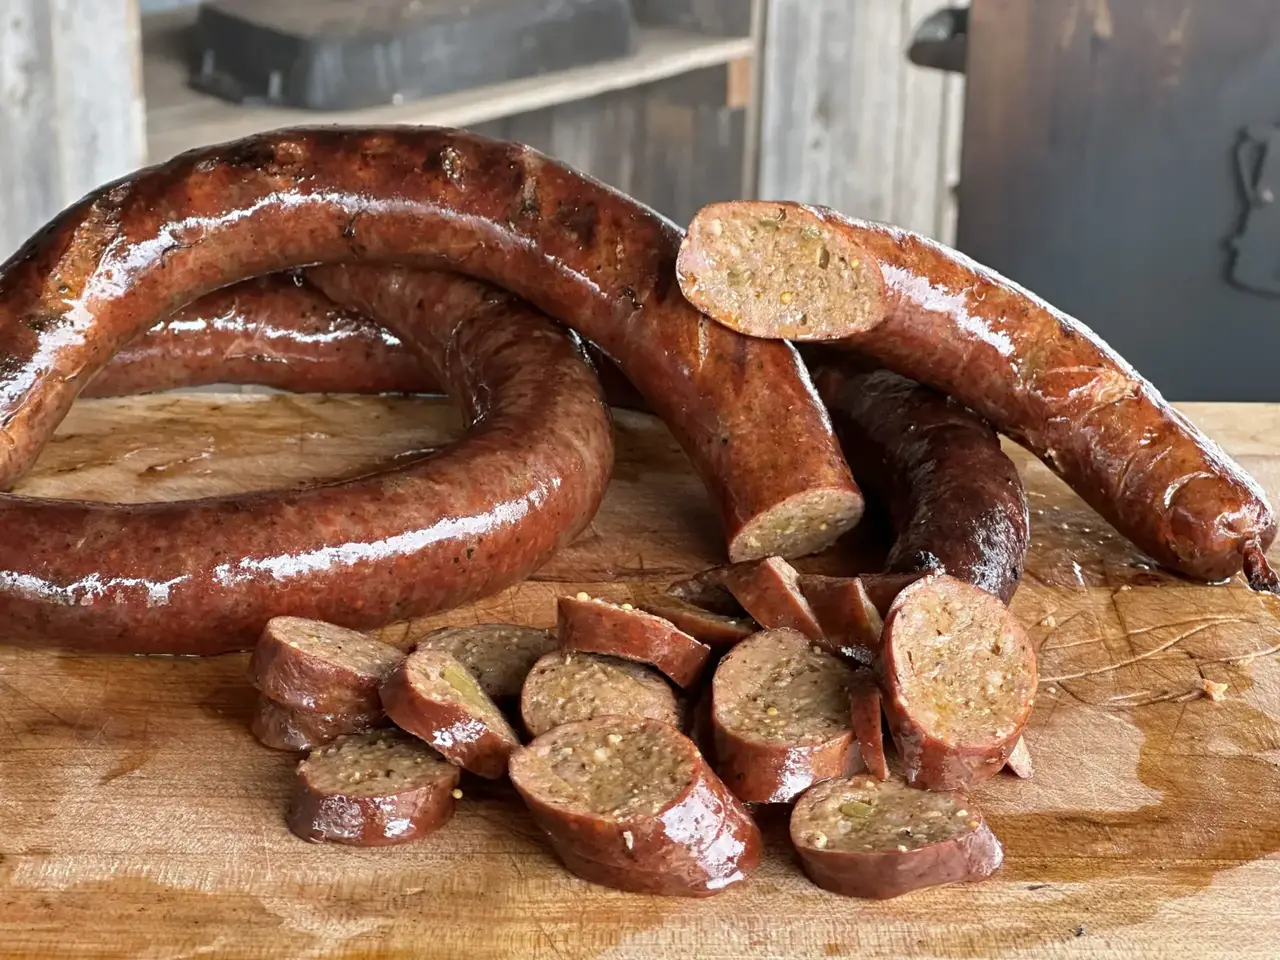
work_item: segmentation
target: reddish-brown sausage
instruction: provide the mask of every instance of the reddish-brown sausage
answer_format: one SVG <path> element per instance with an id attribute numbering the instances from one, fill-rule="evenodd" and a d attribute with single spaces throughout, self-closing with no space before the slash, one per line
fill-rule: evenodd
<path id="1" fill-rule="evenodd" d="M 244 278 L 312 262 L 392 261 L 420 267 L 455 269 L 504 286 L 592 340 L 616 361 L 684 446 L 721 509 L 732 559 L 820 550 L 857 521 L 863 504 L 799 357 L 789 344 L 745 338 L 703 318 L 681 295 L 673 273 L 681 232 L 651 210 L 527 148 L 453 130 L 432 128 L 286 129 L 188 153 L 98 190 L 65 212 L 0 268 L 0 482 L 9 485 L 27 469 L 82 386 L 125 343 L 195 297 Z"/>
<path id="2" fill-rule="evenodd" d="M 673 623 L 660 617 L 634 608 L 629 604 L 621 606 L 597 599 L 591 599 L 584 594 L 577 597 L 561 597 L 557 607 L 557 629 L 561 644 L 566 649 L 618 657 L 651 665 L 682 687 L 689 687 L 700 677 L 711 656 L 711 648 L 676 627 Z"/>
<path id="3" fill-rule="evenodd" d="M 255 384 L 294 392 L 397 393 L 440 393 L 439 377 L 401 339 L 353 309 L 340 306 L 305 279 L 305 271 L 273 274 L 242 282 L 204 296 L 127 344 L 86 386 L 83 397 L 121 396 L 214 384 Z M 616 366 L 593 343 L 585 344 L 610 406 L 648 411 L 647 403 Z"/>
<path id="4" fill-rule="evenodd" d="M 360 479 L 297 491 L 214 498 L 192 502 L 119 505 L 0 496 L 0 614 L 5 640 L 124 652 L 209 653 L 246 648 L 271 616 L 292 614 L 360 629 L 444 608 L 522 580 L 590 522 L 602 498 L 612 463 L 612 426 L 597 381 L 571 337 L 524 305 L 482 284 L 450 274 L 416 274 L 422 304 L 393 331 L 414 344 L 463 407 L 474 428 L 462 440 L 429 459 Z M 407 270 L 350 267 L 353 278 L 370 287 L 397 283 Z"/>
<path id="5" fill-rule="evenodd" d="M 824 363 L 815 367 L 814 380 L 831 414 L 849 462 L 866 490 L 886 507 L 897 535 L 886 564 L 886 572 L 904 573 L 939 569 L 991 592 L 1007 604 L 1019 584 L 1029 544 L 1029 513 L 1024 485 L 1015 465 L 1002 450 L 997 434 L 976 415 L 934 391 L 886 370 L 860 371 L 852 364 Z"/>
<path id="6" fill-rule="evenodd" d="M 1161 564 L 1194 578 L 1217 581 L 1239 572 L 1249 545 L 1269 546 L 1275 534 L 1275 520 L 1262 488 L 1217 446 L 1163 400 L 1157 390 L 1084 325 L 1015 284 L 953 250 L 907 230 L 845 217 L 827 209 L 792 204 L 740 202 L 710 205 L 697 214 L 696 225 L 727 219 L 757 219 L 783 211 L 794 226 L 836 231 L 877 259 L 886 282 L 887 316 L 883 323 L 841 342 L 869 355 L 886 367 L 956 398 L 1038 456 L 1109 522 Z M 698 230 L 699 243 L 715 243 L 709 231 Z"/>

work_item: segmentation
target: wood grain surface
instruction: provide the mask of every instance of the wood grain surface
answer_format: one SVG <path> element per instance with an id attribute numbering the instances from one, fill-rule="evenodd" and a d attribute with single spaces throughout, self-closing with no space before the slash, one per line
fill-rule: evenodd
<path id="1" fill-rule="evenodd" d="M 1278 601 L 1232 585 L 1194 586 L 1156 572 L 1038 464 L 1017 453 L 1032 494 L 1034 545 L 1026 579 L 1013 604 L 1039 646 L 1043 683 L 1028 737 L 1037 772 L 1029 783 L 1002 776 L 982 791 L 980 800 L 1007 849 L 1006 865 L 991 881 L 872 903 L 841 899 L 806 882 L 785 842 L 785 816 L 762 814 L 768 858 L 752 881 L 705 902 L 645 898 L 586 885 L 558 867 L 510 788 L 468 780 L 456 819 L 437 835 L 406 847 L 365 851 L 309 846 L 288 833 L 282 819 L 294 760 L 256 745 L 245 728 L 253 698 L 243 655 L 201 659 L 69 656 L 0 646 L 0 957 L 547 957 L 1162 957 L 1273 956 L 1280 913 L 1280 685 Z M 77 405 L 21 492 L 58 496 L 142 500 L 291 485 L 321 476 L 350 475 L 444 442 L 457 431 L 456 417 L 434 400 L 205 395 L 89 401 Z M 720 560 L 720 541 L 707 499 L 664 427 L 642 415 L 618 413 L 619 463 L 605 506 L 586 534 L 527 583 L 468 608 L 384 631 L 406 646 L 431 625 L 488 620 L 550 624 L 556 595 L 582 589 L 621 600 Z M 1278 496 L 1280 407 L 1191 406 L 1188 410 Z M 870 540 L 806 562 L 808 570 L 850 571 L 875 560 Z M 1229 685 L 1221 702 L 1203 696 L 1205 678 Z"/>

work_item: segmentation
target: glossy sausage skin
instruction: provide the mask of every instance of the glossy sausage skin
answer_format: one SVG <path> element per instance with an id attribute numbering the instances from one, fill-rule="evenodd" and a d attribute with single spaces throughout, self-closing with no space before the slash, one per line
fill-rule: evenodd
<path id="1" fill-rule="evenodd" d="M 590 339 L 618 363 L 685 448 L 720 509 L 732 558 L 820 550 L 857 521 L 863 505 L 805 369 L 790 344 L 744 338 L 706 319 L 681 296 L 673 270 L 682 233 L 672 224 L 631 200 L 527 148 L 445 128 L 291 128 L 196 150 L 97 190 L 59 216 L 0 269 L 0 485 L 10 485 L 27 470 L 82 386 L 127 342 L 196 297 L 243 279 L 310 263 L 378 261 L 463 272 L 505 287 Z"/>
<path id="2" fill-rule="evenodd" d="M 897 538 L 886 562 L 887 573 L 906 573 L 941 568 L 954 577 L 973 583 L 1008 603 L 1019 584 L 1029 545 L 1029 514 L 1025 488 L 1015 465 L 1002 450 L 998 436 L 980 417 L 938 393 L 886 370 L 862 371 L 852 364 L 827 363 L 814 366 L 814 379 L 831 415 L 849 462 L 866 491 L 887 506 Z"/>
<path id="3" fill-rule="evenodd" d="M 355 310 L 340 306 L 305 279 L 305 272 L 286 272 L 248 280 L 204 296 L 131 341 L 93 378 L 81 395 L 85 397 L 121 396 L 216 384 L 253 384 L 299 393 L 334 392 L 365 394 L 441 392 L 439 380 L 402 340 Z M 645 401 L 612 361 L 588 342 L 587 349 L 611 406 L 647 411 Z"/>
<path id="4" fill-rule="evenodd" d="M 1163 400 L 1158 391 L 1088 328 L 1016 284 L 951 249 L 912 232 L 879 223 L 849 218 L 825 208 L 788 204 L 739 202 L 705 207 L 697 218 L 760 218 L 785 206 L 789 222 L 810 222 L 815 229 L 836 230 L 878 260 L 886 286 L 886 319 L 874 328 L 840 342 L 870 356 L 889 369 L 952 396 L 1038 456 L 1109 522 L 1162 565 L 1191 577 L 1213 582 L 1236 574 L 1251 543 L 1266 548 L 1275 536 L 1275 518 L 1260 486 L 1207 437 Z"/>
<path id="5" fill-rule="evenodd" d="M 393 331 L 416 347 L 462 407 L 472 427 L 465 437 L 435 456 L 364 478 L 303 489 L 171 503 L 112 504 L 0 496 L 0 615 L 5 641 L 114 652 L 206 654 L 249 648 L 270 617 L 292 614 L 361 629 L 450 607 L 522 580 L 583 529 L 599 508 L 612 466 L 612 429 L 597 381 L 572 336 L 511 297 L 453 274 L 433 274 L 417 280 L 433 293 Z M 374 286 L 396 280 L 386 268 L 349 267 L 351 274 Z"/>

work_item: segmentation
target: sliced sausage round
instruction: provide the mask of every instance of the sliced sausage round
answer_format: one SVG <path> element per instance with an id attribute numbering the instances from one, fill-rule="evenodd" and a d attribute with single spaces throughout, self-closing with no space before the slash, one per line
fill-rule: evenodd
<path id="1" fill-rule="evenodd" d="M 735 646 L 721 661 L 712 680 L 712 719 L 717 771 L 738 798 L 747 802 L 788 802 L 819 780 L 845 775 L 860 768 L 861 759 L 852 731 L 850 689 L 854 671 L 795 630 L 778 629 L 759 633 Z"/>
<path id="2" fill-rule="evenodd" d="M 879 652 L 883 627 L 883 619 L 861 577 L 835 577 L 815 575 L 807 575 L 799 577 L 799 587 L 824 635 L 825 645 L 846 660 L 870 666 Z"/>
<path id="3" fill-rule="evenodd" d="M 760 628 L 750 617 L 731 617 L 712 612 L 673 595 L 666 595 L 641 601 L 637 605 L 640 609 L 670 622 L 683 632 L 714 649 L 725 649 L 746 638 Z"/>
<path id="4" fill-rule="evenodd" d="M 275 617 L 268 621 L 252 656 L 250 668 L 254 684 L 267 698 L 292 708 L 332 714 L 378 715 L 381 711 L 378 689 L 382 681 L 404 657 L 404 653 L 394 646 L 375 640 L 359 632 L 319 621 L 293 617 Z"/>
<path id="5" fill-rule="evenodd" d="M 718 578 L 748 613 L 766 629 L 787 628 L 799 631 L 812 640 L 823 641 L 825 637 L 812 608 L 800 589 L 798 572 L 781 557 L 770 557 L 762 560 L 737 563 L 718 570 Z"/>
<path id="6" fill-rule="evenodd" d="M 888 767 L 883 743 L 882 706 L 882 694 L 874 674 L 869 670 L 858 670 L 851 685 L 851 724 L 864 766 L 870 775 L 881 781 L 888 779 Z"/>
<path id="7" fill-rule="evenodd" d="M 989 592 L 945 575 L 932 575 L 914 583 L 898 595 L 885 622 L 881 677 L 886 693 L 884 706 L 908 783 L 931 790 L 967 789 L 991 777 L 1004 766 L 1030 715 L 1037 685 L 1036 657 L 1028 637 L 1018 620 Z"/>
<path id="8" fill-rule="evenodd" d="M 983 879 L 991 875 L 1003 862 L 1003 848 L 978 810 L 962 795 L 916 790 L 896 780 L 880 782 L 864 777 L 831 779 L 809 789 L 796 804 L 791 814 L 790 835 L 806 874 L 821 888 L 843 895 L 871 899 L 887 899 L 932 886 Z"/>
<path id="9" fill-rule="evenodd" d="M 319 747 L 343 735 L 366 732 L 385 723 L 385 716 L 380 707 L 374 714 L 335 714 L 295 708 L 277 703 L 260 694 L 251 721 L 251 731 L 256 739 L 265 746 L 281 751 L 304 752 Z"/>
<path id="10" fill-rule="evenodd" d="M 418 641 L 416 648 L 448 652 L 472 672 L 485 694 L 496 701 L 518 697 L 528 674 L 537 660 L 556 648 L 558 643 L 554 633 L 544 629 L 501 623 L 489 623 L 467 626 L 445 627 L 431 632 Z"/>
<path id="11" fill-rule="evenodd" d="M 545 655 L 536 662 L 526 678 L 521 695 L 521 717 L 530 735 L 538 736 L 560 725 L 604 715 L 617 715 L 655 719 L 680 728 L 683 724 L 681 706 L 670 684 L 655 670 L 642 664 L 608 656 L 559 649 Z"/>
<path id="12" fill-rule="evenodd" d="M 750 816 L 709 767 L 693 743 L 669 725 L 650 719 L 607 716 L 557 727 L 514 753 L 510 766 L 511 779 L 563 863 L 585 879 L 626 890 L 672 896 L 708 896 L 742 880 L 759 865 L 761 836 Z"/>
<path id="13" fill-rule="evenodd" d="M 310 842 L 327 841 L 356 846 L 386 846 L 418 839 L 442 827 L 453 815 L 460 772 L 424 743 L 397 730 L 379 730 L 368 733 L 345 736 L 317 750 L 299 764 L 287 819 L 291 832 Z"/>
<path id="14" fill-rule="evenodd" d="M 617 605 L 580 594 L 576 597 L 562 597 L 558 602 L 558 635 L 564 648 L 619 657 L 654 666 L 682 687 L 690 687 L 699 677 L 710 659 L 711 648 L 678 629 L 672 622 L 636 609 L 630 604 Z"/>
<path id="15" fill-rule="evenodd" d="M 388 716 L 400 728 L 429 743 L 449 761 L 483 777 L 498 779 L 506 773 L 508 757 L 521 741 L 500 710 L 484 692 L 470 671 L 452 655 L 439 650 L 419 649 L 407 657 L 387 677 L 381 685 L 381 700 Z"/>

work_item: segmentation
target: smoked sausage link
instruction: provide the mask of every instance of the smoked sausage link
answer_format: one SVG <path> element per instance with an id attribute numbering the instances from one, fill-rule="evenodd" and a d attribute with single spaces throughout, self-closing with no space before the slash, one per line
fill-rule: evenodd
<path id="1" fill-rule="evenodd" d="M 417 275 L 423 306 L 393 332 L 414 344 L 474 425 L 464 438 L 432 457 L 371 476 L 294 491 L 250 494 L 174 503 L 112 504 L 0 497 L 0 617 L 6 641 L 114 652 L 208 654 L 248 648 L 269 618 L 285 614 L 360 629 L 437 611 L 521 581 L 577 535 L 593 517 L 603 497 L 612 465 L 612 429 L 598 383 L 571 336 L 526 306 L 488 286 L 450 274 Z M 405 269 L 350 267 L 351 271 L 373 270 L 371 282 L 395 284 Z M 0 326 L 0 357 L 13 328 Z M 12 284 L 12 268 L 0 282 Z"/>
<path id="2" fill-rule="evenodd" d="M 792 345 L 743 337 L 707 320 L 684 299 L 674 279 L 680 229 L 634 201 L 527 148 L 446 128 L 290 128 L 195 150 L 99 189 L 58 216 L 0 269 L 0 487 L 8 487 L 28 469 L 81 388 L 127 342 L 196 297 L 243 279 L 311 263 L 377 261 L 463 272 L 506 288 L 581 333 L 614 359 L 685 448 L 720 509 L 732 559 L 809 553 L 825 547 L 857 522 L 863 505 L 802 362 Z"/>
<path id="3" fill-rule="evenodd" d="M 1029 513 L 1024 485 L 1015 465 L 1002 450 L 998 436 L 980 417 L 938 393 L 886 370 L 861 372 L 846 364 L 823 364 L 814 368 L 815 383 L 830 411 L 846 456 L 867 492 L 887 507 L 897 538 L 886 562 L 886 572 L 905 573 L 942 569 L 1009 602 L 1019 584 L 1029 545 Z"/>
<path id="4" fill-rule="evenodd" d="M 849 218 L 827 209 L 786 203 L 735 202 L 709 205 L 699 212 L 689 233 L 706 245 L 717 241 L 701 226 L 714 221 L 758 219 L 785 209 L 789 223 L 838 233 L 865 250 L 879 263 L 886 286 L 886 317 L 881 324 L 839 342 L 871 357 L 889 369 L 954 397 L 1039 457 L 1110 523 L 1162 565 L 1191 577 L 1212 581 L 1238 574 L 1249 545 L 1269 546 L 1275 535 L 1275 519 L 1261 487 L 1214 443 L 1164 401 L 1158 391 L 1088 328 L 1016 284 L 951 249 L 912 232 L 879 223 Z"/>

